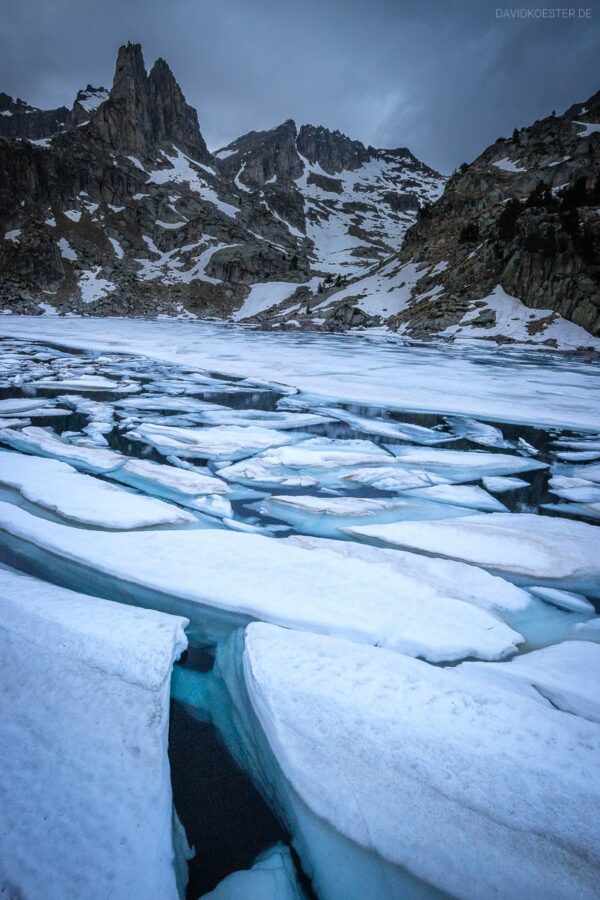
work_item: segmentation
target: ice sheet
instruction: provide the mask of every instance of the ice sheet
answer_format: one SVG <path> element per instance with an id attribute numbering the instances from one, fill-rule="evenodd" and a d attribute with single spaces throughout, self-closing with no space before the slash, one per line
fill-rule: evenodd
<path id="1" fill-rule="evenodd" d="M 598 365 L 594 361 L 549 352 L 542 349 L 515 350 L 493 346 L 409 345 L 403 338 L 351 335 L 268 333 L 214 323 L 129 320 L 118 318 L 43 318 L 4 316 L 0 321 L 0 333 L 14 337 L 38 339 L 84 349 L 139 353 L 192 368 L 276 381 L 319 395 L 327 404 L 330 400 L 371 406 L 483 418 L 490 420 L 598 431 L 597 379 Z"/>

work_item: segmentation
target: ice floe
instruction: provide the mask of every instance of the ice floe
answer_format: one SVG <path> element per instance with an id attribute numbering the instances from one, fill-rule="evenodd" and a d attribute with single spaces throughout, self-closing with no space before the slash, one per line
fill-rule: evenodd
<path id="1" fill-rule="evenodd" d="M 495 493 L 502 493 L 530 486 L 528 482 L 522 479 L 499 476 L 482 477 L 482 483 L 486 490 Z"/>
<path id="2" fill-rule="evenodd" d="M 239 757 L 248 761 L 266 794 L 275 794 L 318 895 L 331 900 L 362 900 L 366 897 L 436 896 L 436 892 L 469 898 L 518 895 L 593 898 L 599 889 L 598 761 L 600 754 L 600 728 L 594 723 L 564 713 L 524 695 L 521 689 L 495 688 L 461 668 L 439 668 L 390 651 L 254 623 L 246 631 L 243 664 L 245 687 L 267 743 L 258 738 Z"/>
<path id="3" fill-rule="evenodd" d="M 84 375 L 69 379 L 43 378 L 33 383 L 36 390 L 60 390 L 90 392 L 129 393 L 141 390 L 140 384 L 117 382 L 102 376 L 92 375 Z"/>
<path id="4" fill-rule="evenodd" d="M 362 432 L 392 438 L 397 438 L 424 445 L 436 444 L 451 441 L 455 439 L 453 435 L 437 430 L 409 423 L 404 423 L 393 420 L 356 414 L 343 409 L 320 406 L 316 406 L 316 411 L 324 415 L 341 421 Z"/>
<path id="5" fill-rule="evenodd" d="M 398 445 L 387 445 L 388 449 L 395 455 L 399 464 L 411 467 L 421 467 L 440 475 L 450 481 L 456 482 L 476 480 L 484 476 L 505 475 L 547 468 L 545 463 L 515 455 L 478 451 L 463 451 L 434 448 L 430 449 L 409 447 Z"/>
<path id="6" fill-rule="evenodd" d="M 340 496 L 333 496 L 275 495 L 258 502 L 255 507 L 263 514 L 285 521 L 302 533 L 330 537 L 335 536 L 340 537 L 340 529 L 353 523 L 372 522 L 392 522 L 402 520 L 440 519 L 472 515 L 474 509 L 451 505 L 448 501 L 435 502 L 435 498 L 423 499 L 414 496 L 414 491 L 395 499 L 380 499 Z"/>
<path id="7" fill-rule="evenodd" d="M 600 596 L 600 528 L 585 523 L 554 517 L 525 514 L 491 513 L 485 515 L 444 521 L 411 523 L 406 521 L 392 524 L 348 527 L 346 531 L 353 536 L 376 540 L 386 545 L 463 560 L 509 578 L 519 583 L 570 589 L 592 596 Z"/>
<path id="8" fill-rule="evenodd" d="M 291 446 L 274 447 L 246 461 L 219 470 L 219 474 L 228 480 L 269 485 L 286 485 L 290 487 L 306 487 L 316 485 L 321 478 L 325 483 L 332 483 L 354 467 L 389 462 L 393 458 L 386 451 L 369 441 L 357 440 L 339 440 L 318 437 L 304 440 Z"/>
<path id="9" fill-rule="evenodd" d="M 501 688 L 505 683 L 510 691 L 516 685 L 522 685 L 524 692 L 534 700 L 600 724 L 600 696 L 597 689 L 600 679 L 600 644 L 583 640 L 579 641 L 566 641 L 519 656 L 508 662 L 494 663 L 467 662 L 460 665 L 458 670 L 483 679 Z"/>
<path id="10" fill-rule="evenodd" d="M 173 662 L 186 647 L 185 619 L 82 595 L 0 568 L 0 666 L 3 689 L 0 698 L 2 828 L 2 856 L 0 880 L 8 897 L 85 898 L 100 900 L 110 893 L 114 898 L 143 897 L 152 900 L 177 900 L 179 894 L 175 871 L 175 843 L 172 833 L 173 808 L 167 755 L 170 676 Z"/>
<path id="11" fill-rule="evenodd" d="M 127 457 L 108 449 L 72 445 L 62 440 L 53 432 L 34 426 L 28 426 L 20 430 L 4 429 L 0 432 L 0 442 L 7 444 L 16 450 L 32 454 L 60 460 L 71 464 L 77 468 L 96 474 L 107 473 L 124 464 Z"/>
<path id="12" fill-rule="evenodd" d="M 455 506 L 470 508 L 487 512 L 506 512 L 506 508 L 502 503 L 478 486 L 458 484 L 441 484 L 410 490 L 410 496 L 443 503 L 451 504 Z"/>
<path id="13" fill-rule="evenodd" d="M 158 424 L 142 424 L 126 434 L 128 438 L 145 443 L 153 447 L 165 456 L 173 454 L 186 458 L 199 458 L 221 460 L 235 460 L 252 455 L 266 448 L 283 445 L 297 439 L 297 436 L 282 435 L 278 431 L 257 426 L 242 426 L 228 425 L 198 428 L 188 428 L 165 426 Z"/>
<path id="14" fill-rule="evenodd" d="M 559 608 L 575 612 L 594 612 L 594 605 L 584 597 L 582 595 L 553 588 L 536 586 L 530 586 L 529 591 L 537 597 Z"/>
<path id="15" fill-rule="evenodd" d="M 78 473 L 71 465 L 53 459 L 29 456 L 19 453 L 0 451 L 0 485 L 14 489 L 27 501 L 62 518 L 80 524 L 118 530 L 163 525 L 193 524 L 197 521 L 193 515 L 171 504 L 131 492 L 89 475 Z"/>
<path id="16" fill-rule="evenodd" d="M 131 459 L 122 466 L 110 473 L 110 477 L 146 493 L 163 497 L 177 502 L 184 506 L 221 517 L 233 515 L 230 501 L 221 495 L 228 493 L 229 487 L 225 482 L 210 474 L 144 460 Z"/>
<path id="17" fill-rule="evenodd" d="M 467 658 L 497 659 L 513 653 L 522 636 L 488 611 L 398 574 L 387 561 L 375 567 L 361 557 L 349 558 L 325 548 L 308 549 L 268 537 L 225 530 L 199 530 L 116 532 L 84 530 L 44 521 L 11 504 L 0 503 L 0 544 L 19 554 L 35 558 L 37 567 L 55 578 L 73 580 L 80 588 L 87 583 L 123 595 L 190 619 L 189 639 L 218 640 L 234 627 L 255 618 L 289 627 L 339 635 L 361 642 L 385 646 L 407 654 L 418 655 L 435 662 Z"/>
<path id="18" fill-rule="evenodd" d="M 470 419 L 458 417 L 447 417 L 447 421 L 455 435 L 462 438 L 466 438 L 473 443 L 500 449 L 512 448 L 513 444 L 509 441 L 505 439 L 500 429 L 489 424 Z"/>
<path id="19" fill-rule="evenodd" d="M 277 411 L 273 412 L 262 410 L 242 409 L 238 410 L 221 407 L 206 410 L 202 415 L 202 421 L 212 425 L 226 425 L 255 426 L 282 430 L 320 425 L 332 421 L 331 417 L 318 414 Z"/>

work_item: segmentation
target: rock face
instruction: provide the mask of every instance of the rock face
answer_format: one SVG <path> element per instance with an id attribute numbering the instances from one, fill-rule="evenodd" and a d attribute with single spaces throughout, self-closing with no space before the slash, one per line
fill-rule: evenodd
<path id="1" fill-rule="evenodd" d="M 600 92 L 586 102 L 574 105 L 562 117 L 553 115 L 513 133 L 511 139 L 500 138 L 469 165 L 465 164 L 450 178 L 440 199 L 432 206 L 421 209 L 396 258 L 371 276 L 380 292 L 389 292 L 388 300 L 397 299 L 395 313 L 382 317 L 394 327 L 414 336 L 467 334 L 555 342 L 560 316 L 594 335 L 600 335 Z M 359 281 L 336 298 L 333 293 L 327 315 L 332 317 L 337 302 L 345 309 L 353 296 L 359 307 L 366 283 Z"/>
<path id="2" fill-rule="evenodd" d="M 5 93 L 0 92 L 0 137 L 23 137 L 32 140 L 41 140 L 63 128 L 69 117 L 69 111 L 65 106 L 50 110 L 42 110 L 31 106 L 19 98 L 15 100 Z"/>
<path id="3" fill-rule="evenodd" d="M 334 175 L 344 170 L 355 170 L 370 160 L 371 155 L 361 142 L 350 139 L 338 131 L 332 132 L 322 127 L 317 127 L 310 125 L 303 125 L 300 130 L 297 142 L 298 151 L 313 165 L 318 164 L 328 175 Z"/>
<path id="4" fill-rule="evenodd" d="M 226 316 L 238 310 L 254 284 L 271 281 L 284 283 L 284 296 L 310 297 L 320 278 L 331 280 L 353 277 L 398 248 L 420 205 L 439 196 L 444 180 L 405 150 L 379 151 L 322 128 L 296 125 L 290 120 L 269 131 L 247 134 L 213 156 L 207 149 L 194 108 L 189 106 L 166 61 L 158 59 L 148 74 L 139 44 L 120 47 L 111 91 L 89 85 L 78 93 L 71 109 L 40 111 L 2 95 L 0 106 L 0 168 L 0 308 L 29 313 L 52 310 L 115 315 L 185 314 Z"/>

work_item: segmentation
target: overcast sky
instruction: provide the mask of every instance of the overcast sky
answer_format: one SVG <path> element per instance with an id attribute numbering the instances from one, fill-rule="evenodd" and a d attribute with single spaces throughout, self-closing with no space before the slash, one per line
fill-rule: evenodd
<path id="1" fill-rule="evenodd" d="M 89 82 L 111 85 L 117 47 L 128 40 L 142 43 L 148 69 L 158 55 L 168 60 L 189 102 L 198 109 L 201 129 L 212 150 L 248 131 L 272 127 L 288 118 L 338 129 L 364 142 L 384 147 L 407 146 L 421 159 L 444 172 L 475 156 L 498 136 L 587 97 L 600 89 L 600 0 L 581 0 L 592 18 L 526 20 L 497 17 L 497 9 L 508 0 L 238 0 L 0 0 L 0 89 L 40 107 L 71 105 L 76 90 Z M 522 0 L 513 9 L 529 6 Z"/>

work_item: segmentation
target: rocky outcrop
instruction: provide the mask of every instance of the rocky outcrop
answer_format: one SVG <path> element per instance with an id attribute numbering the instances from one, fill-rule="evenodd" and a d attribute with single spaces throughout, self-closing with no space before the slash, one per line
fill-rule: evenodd
<path id="1" fill-rule="evenodd" d="M 237 178 L 249 188 L 258 188 L 275 179 L 286 182 L 292 181 L 302 175 L 304 168 L 297 151 L 296 144 L 297 129 L 294 120 L 288 120 L 269 131 L 251 132 L 239 138 L 215 154 L 220 169 L 226 177 Z"/>
<path id="2" fill-rule="evenodd" d="M 64 127 L 69 117 L 69 111 L 65 106 L 49 110 L 42 110 L 31 106 L 21 99 L 14 99 L 5 93 L 0 92 L 0 137 L 9 137 L 26 138 L 30 140 L 43 140 Z"/>
<path id="3" fill-rule="evenodd" d="M 575 104 L 562 116 L 552 115 L 496 141 L 470 164 L 462 164 L 449 180 L 438 202 L 421 206 L 415 224 L 408 230 L 399 253 L 338 295 L 331 293 L 325 306 L 328 321 L 337 302 L 344 312 L 353 296 L 356 309 L 369 305 L 366 298 L 368 291 L 380 297 L 379 321 L 415 337 L 477 334 L 504 340 L 542 340 L 553 345 L 562 318 L 595 335 L 600 335 L 600 92 L 584 103 Z M 396 191 L 392 202 L 402 208 L 413 200 Z"/>
<path id="4" fill-rule="evenodd" d="M 371 159 L 371 153 L 360 141 L 352 140 L 338 131 L 331 131 L 323 127 L 318 127 L 311 125 L 303 125 L 299 132 L 297 142 L 298 151 L 312 164 L 318 164 L 326 173 L 333 175 L 344 170 L 355 170 Z"/>
<path id="5" fill-rule="evenodd" d="M 112 89 L 106 102 L 100 107 L 91 124 L 92 136 L 116 149 L 128 149 L 145 156 L 153 153 L 156 148 L 164 144 L 175 144 L 198 161 L 208 162 L 211 158 L 201 134 L 196 111 L 186 103 L 185 98 L 168 65 L 163 59 L 157 60 L 148 76 L 146 71 L 141 46 L 129 43 L 120 48 L 118 56 Z"/>

